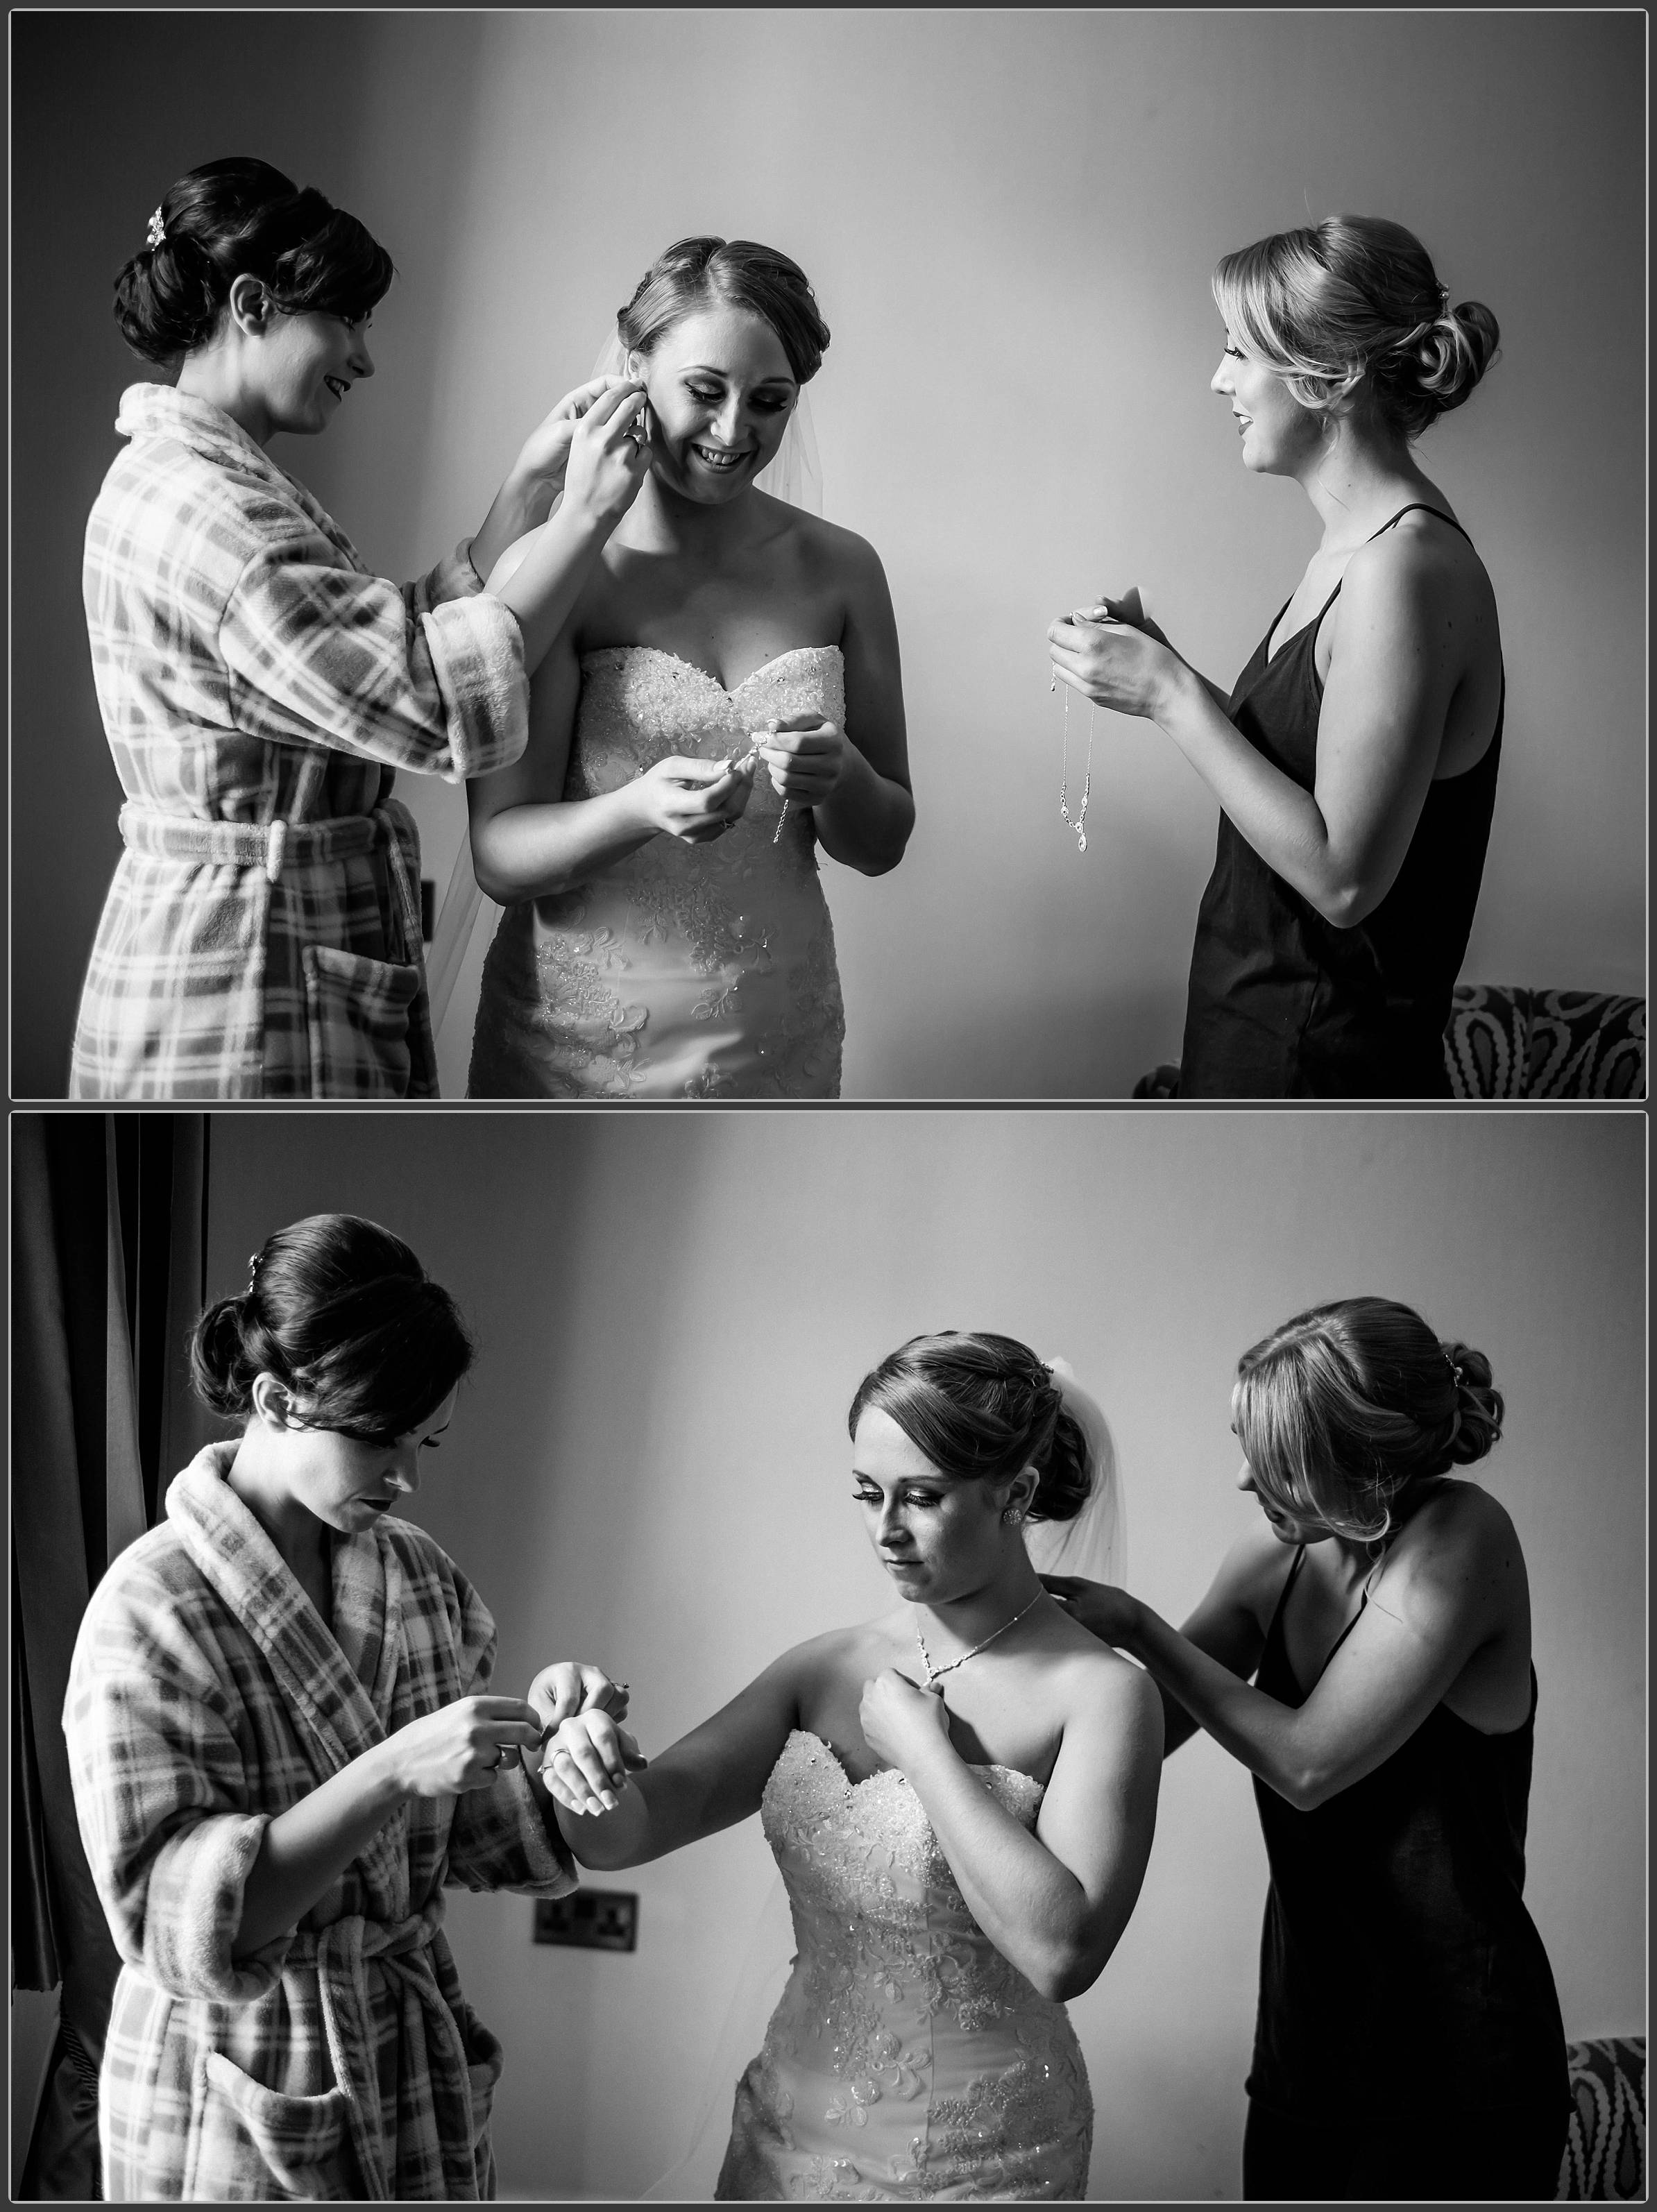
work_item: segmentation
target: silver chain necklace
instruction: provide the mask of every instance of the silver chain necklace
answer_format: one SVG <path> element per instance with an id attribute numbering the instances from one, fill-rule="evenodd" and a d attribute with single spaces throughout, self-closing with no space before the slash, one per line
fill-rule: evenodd
<path id="1" fill-rule="evenodd" d="M 917 1643 L 929 1690 L 944 1675 L 960 1667 L 1006 1632 L 1033 1609 L 1045 1592 L 1039 1589 L 1036 1594 L 1023 1608 L 990 1635 L 952 1661 L 936 1668 L 932 1663 L 925 1644 L 919 1620 L 916 1624 Z"/>

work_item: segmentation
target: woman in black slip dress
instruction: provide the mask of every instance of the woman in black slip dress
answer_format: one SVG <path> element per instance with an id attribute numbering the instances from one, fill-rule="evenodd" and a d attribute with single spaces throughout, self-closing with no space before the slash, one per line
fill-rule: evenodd
<path id="1" fill-rule="evenodd" d="M 1503 1404 L 1481 1352 L 1438 1338 L 1408 1306 L 1363 1297 L 1303 1313 L 1242 1357 L 1232 1423 L 1247 1456 L 1238 1482 L 1259 1501 L 1264 1523 L 1235 1546 L 1181 1632 L 1122 1590 L 1068 1578 L 1047 1582 L 1077 1620 L 1144 1664 L 1162 1690 L 1168 1749 L 1202 1729 L 1251 1770 L 1271 1868 L 1244 2153 L 1244 2197 L 1282 2200 L 1547 2200 L 1556 2191 L 1569 2111 L 1563 2025 L 1546 1954 L 1521 1899 L 1536 1701 L 1525 1563 L 1511 1520 L 1491 1497 L 1449 1472 L 1484 1456 L 1500 1436 Z"/>
<path id="2" fill-rule="evenodd" d="M 1450 1095 L 1442 1042 L 1476 905 L 1494 805 L 1504 696 L 1499 628 L 1490 581 L 1446 497 L 1415 464 L 1411 445 L 1441 414 L 1463 403 L 1495 356 L 1498 326 L 1482 304 L 1450 307 L 1426 252 L 1409 232 L 1380 218 L 1342 217 L 1268 239 L 1222 260 L 1213 282 L 1228 339 L 1213 384 L 1239 419 L 1244 467 L 1297 480 L 1323 524 L 1323 538 L 1299 584 L 1229 696 L 1191 668 L 1132 602 L 1108 600 L 1053 624 L 1048 636 L 1057 675 L 1097 704 L 1155 720 L 1180 746 L 1222 805 L 1215 868 L 1201 902 L 1190 973 L 1179 1091 L 1181 1097 L 1428 1097 Z"/>

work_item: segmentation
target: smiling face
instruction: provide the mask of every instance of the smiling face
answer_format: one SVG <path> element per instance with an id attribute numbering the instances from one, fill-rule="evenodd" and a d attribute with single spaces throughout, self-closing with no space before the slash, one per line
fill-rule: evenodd
<path id="1" fill-rule="evenodd" d="M 262 1396 L 256 1385 L 254 1420 L 264 1425 L 279 1467 L 282 1486 L 290 1498 L 326 1527 L 348 1536 L 371 1528 L 382 1515 L 419 1491 L 421 1451 L 436 1448 L 452 1416 L 456 1394 L 452 1389 L 419 1425 L 395 1439 L 372 1443 L 336 1430 L 309 1426 L 304 1419 L 304 1401 L 288 1401 L 280 1389 Z"/>
<path id="2" fill-rule="evenodd" d="M 1033 1469 L 1001 1483 L 944 1474 L 932 1463 L 889 1415 L 871 1407 L 859 1418 L 853 1444 L 854 1491 L 872 1547 L 903 1598 L 933 1606 L 970 1595 L 991 1581 L 1004 1563 L 1008 1545 L 1022 1540 L 1001 1516 L 1010 1502 L 1027 1506 L 1036 1485 Z"/>
<path id="3" fill-rule="evenodd" d="M 258 354 L 259 389 L 272 434 L 314 434 L 329 426 L 355 383 L 374 374 L 374 365 L 367 344 L 367 322 L 350 323 L 337 315 L 313 311 L 288 313 L 272 310 Z"/>
<path id="4" fill-rule="evenodd" d="M 1328 417 L 1300 405 L 1279 375 L 1264 363 L 1243 353 L 1228 329 L 1225 348 L 1211 384 L 1211 390 L 1227 399 L 1238 422 L 1244 466 L 1253 472 L 1296 476 L 1320 454 L 1326 443 Z"/>
<path id="5" fill-rule="evenodd" d="M 652 471 L 658 479 L 682 496 L 701 505 L 725 505 L 749 489 L 777 453 L 799 392 L 781 341 L 768 322 L 748 311 L 714 305 L 682 319 L 662 335 L 647 356 L 628 356 L 628 372 L 642 374 L 646 386 Z"/>

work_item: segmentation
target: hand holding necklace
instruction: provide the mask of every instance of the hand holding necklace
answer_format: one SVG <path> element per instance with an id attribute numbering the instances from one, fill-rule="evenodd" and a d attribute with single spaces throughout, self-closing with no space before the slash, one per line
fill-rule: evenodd
<path id="1" fill-rule="evenodd" d="M 926 1691 L 896 1668 L 886 1668 L 864 1685 L 859 1711 L 859 1723 L 871 1750 L 887 1765 L 905 1772 L 941 1740 L 949 1742 L 949 1715 L 941 1692 Z"/>

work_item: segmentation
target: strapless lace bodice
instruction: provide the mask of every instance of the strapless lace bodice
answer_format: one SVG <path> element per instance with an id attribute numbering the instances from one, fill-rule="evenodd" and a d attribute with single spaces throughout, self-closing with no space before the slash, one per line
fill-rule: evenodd
<path id="1" fill-rule="evenodd" d="M 731 2140 L 717 2195 L 722 2199 L 1006 2200 L 1079 2198 L 1086 2193 L 1092 2111 L 1082 2057 L 1063 2006 L 1042 1997 L 977 1928 L 912 1785 L 891 1769 L 853 1784 L 829 1745 L 798 1729 L 791 1735 L 764 1792 L 762 1821 L 789 1891 L 798 1952 L 792 1976 L 758 2057 L 738 2084 Z M 1024 1826 L 1034 1829 L 1044 1790 L 1028 1776 L 995 1765 L 973 1770 L 983 1786 Z"/>
<path id="2" fill-rule="evenodd" d="M 672 1097 L 698 1096 L 820 1097 L 838 1096 L 843 1018 L 831 924 L 819 882 L 810 811 L 792 808 L 778 835 L 781 801 L 762 769 L 743 820 L 724 836 L 695 847 L 661 834 L 568 893 L 508 908 L 487 962 L 468 1090 L 472 1097 Z M 837 647 L 799 647 L 776 657 L 728 693 L 707 671 L 655 647 L 625 645 L 586 654 L 564 797 L 580 801 L 619 788 L 667 757 L 714 758 L 748 750 L 752 731 L 804 714 L 845 724 L 843 659 Z"/>

